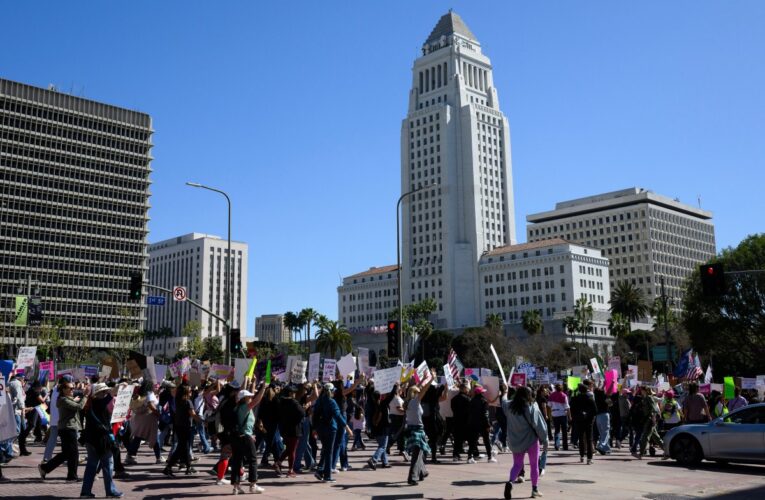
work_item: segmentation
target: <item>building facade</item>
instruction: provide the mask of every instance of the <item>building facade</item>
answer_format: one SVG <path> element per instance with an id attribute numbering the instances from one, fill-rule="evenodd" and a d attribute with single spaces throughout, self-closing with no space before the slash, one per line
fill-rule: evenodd
<path id="1" fill-rule="evenodd" d="M 170 289 L 176 286 L 186 287 L 188 297 L 223 318 L 227 317 L 227 290 L 230 275 L 227 271 L 228 241 L 217 236 L 197 233 L 192 233 L 149 244 L 149 269 L 145 282 Z M 201 323 L 201 337 L 217 336 L 222 338 L 222 346 L 226 347 L 226 329 L 223 322 L 187 302 L 176 302 L 168 296 L 164 306 L 148 306 L 147 331 L 159 331 L 165 328 L 171 329 L 174 335 L 168 343 L 168 356 L 172 356 L 187 340 L 181 334 L 185 326 L 193 319 Z M 233 259 L 233 315 L 232 328 L 240 328 L 242 337 L 246 337 L 247 321 L 248 247 L 246 243 L 231 241 Z M 151 295 L 167 295 L 162 292 L 147 289 Z"/>
<path id="2" fill-rule="evenodd" d="M 527 216 L 527 240 L 531 242 L 560 238 L 602 250 L 609 261 L 609 279 L 612 290 L 620 281 L 628 281 L 642 290 L 650 305 L 661 293 L 661 279 L 664 279 L 666 293 L 677 309 L 682 303 L 684 282 L 698 264 L 705 262 L 716 254 L 714 227 L 711 213 L 641 188 L 632 188 L 558 203 L 554 210 Z"/>
<path id="3" fill-rule="evenodd" d="M 256 317 L 255 330 L 255 337 L 257 341 L 276 343 L 274 344 L 288 343 L 292 341 L 292 336 L 290 331 L 284 324 L 284 317 L 280 314 L 269 314 Z"/>
<path id="4" fill-rule="evenodd" d="M 482 323 L 478 260 L 485 251 L 515 243 L 514 205 L 508 120 L 500 109 L 490 61 L 482 52 L 480 43 L 458 15 L 450 11 L 440 19 L 422 48 L 422 56 L 414 61 L 408 111 L 401 128 L 401 193 L 416 191 L 402 200 L 402 266 L 403 304 L 414 303 L 429 297 L 438 304 L 433 321 L 438 328 L 458 328 Z"/>
<path id="5" fill-rule="evenodd" d="M 150 115 L 46 89 L 0 78 L 0 253 L 0 335 L 4 344 L 17 344 L 18 327 L 14 326 L 14 295 L 38 295 L 43 309 L 43 323 L 55 323 L 63 328 L 65 337 L 75 331 L 84 333 L 88 347 L 110 347 L 119 328 L 145 329 L 145 305 L 141 302 L 130 302 L 128 291 L 131 273 L 146 271 L 152 124 Z M 37 333 L 26 331 L 25 335 L 34 337 Z"/>
<path id="6" fill-rule="evenodd" d="M 398 307 L 397 266 L 373 267 L 366 271 L 343 278 L 343 284 L 338 287 L 338 317 L 341 324 L 346 326 L 352 334 L 364 333 L 383 334 L 388 330 L 386 324 L 390 312 Z"/>

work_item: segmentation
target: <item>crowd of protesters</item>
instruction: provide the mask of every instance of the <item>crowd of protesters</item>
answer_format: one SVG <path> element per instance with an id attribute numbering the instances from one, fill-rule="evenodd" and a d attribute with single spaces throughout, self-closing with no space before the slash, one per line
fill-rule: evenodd
<path id="1" fill-rule="evenodd" d="M 197 474 L 194 465 L 200 454 L 218 457 L 213 469 L 216 485 L 228 486 L 233 494 L 264 492 L 258 481 L 259 469 L 271 469 L 277 476 L 289 478 L 312 472 L 318 481 L 334 483 L 336 474 L 350 469 L 349 454 L 371 447 L 374 451 L 365 466 L 369 471 L 390 467 L 394 457 L 408 463 L 407 483 L 414 486 L 428 477 L 428 465 L 447 459 L 472 464 L 480 460 L 495 463 L 500 453 L 512 453 L 512 465 L 503 495 L 511 499 L 513 484 L 525 482 L 524 460 L 527 454 L 533 497 L 541 496 L 538 483 L 545 470 L 549 443 L 557 450 L 577 449 L 581 461 L 592 465 L 594 452 L 604 456 L 626 445 L 637 460 L 661 447 L 661 435 L 676 425 L 705 422 L 756 401 L 756 393 L 744 394 L 737 387 L 734 398 L 726 401 L 718 391 L 702 396 L 697 383 L 686 384 L 681 396 L 670 390 L 657 394 L 647 386 L 608 393 L 588 379 L 572 390 L 561 384 L 526 387 L 499 386 L 499 394 L 489 400 L 487 389 L 469 378 L 457 379 L 453 387 L 435 383 L 438 378 L 434 369 L 424 382 L 407 381 L 382 394 L 375 389 L 374 380 L 360 375 L 353 380 L 315 381 L 300 384 L 264 383 L 251 376 L 243 381 L 209 379 L 192 387 L 187 377 L 158 384 L 138 380 L 126 421 L 111 425 L 111 414 L 118 389 L 131 381 L 75 380 L 67 374 L 50 389 L 36 381 L 28 383 L 22 373 L 11 377 L 7 394 L 16 416 L 18 450 L 14 451 L 13 440 L 0 443 L 0 465 L 19 455 L 31 455 L 27 441 L 46 442 L 38 468 L 41 479 L 46 479 L 66 462 L 66 481 L 81 483 L 81 497 L 93 497 L 92 486 L 100 472 L 107 497 L 122 497 L 115 481 L 127 476 L 127 466 L 141 465 L 146 455 L 138 453 L 142 446 L 152 451 L 154 464 L 163 464 L 165 476 Z M 39 407 L 45 405 L 51 410 L 48 422 Z M 77 471 L 84 462 L 82 479 Z"/>

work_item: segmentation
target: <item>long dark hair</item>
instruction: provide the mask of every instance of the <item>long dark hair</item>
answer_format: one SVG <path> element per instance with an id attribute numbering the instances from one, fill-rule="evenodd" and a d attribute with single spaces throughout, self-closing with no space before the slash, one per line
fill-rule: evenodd
<path id="1" fill-rule="evenodd" d="M 517 389 L 513 398 L 510 404 L 510 410 L 513 414 L 520 415 L 524 414 L 526 410 L 533 400 L 532 397 L 532 393 L 526 386 L 522 386 Z"/>

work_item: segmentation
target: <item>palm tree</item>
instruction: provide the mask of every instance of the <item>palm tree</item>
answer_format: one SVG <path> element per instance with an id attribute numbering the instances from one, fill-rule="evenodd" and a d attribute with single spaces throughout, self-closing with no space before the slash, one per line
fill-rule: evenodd
<path id="1" fill-rule="evenodd" d="M 522 326 L 525 331 L 530 335 L 535 335 L 543 332 L 544 326 L 540 311 L 538 310 L 529 310 L 522 313 Z"/>
<path id="2" fill-rule="evenodd" d="M 638 288 L 629 281 L 620 281 L 612 292 L 610 303 L 611 304 L 610 311 L 613 313 L 618 313 L 625 317 L 629 322 L 635 322 L 645 317 L 649 313 L 649 309 L 645 302 L 642 290 Z M 631 323 L 628 331 L 631 332 Z"/>
<path id="3" fill-rule="evenodd" d="M 494 332 L 499 332 L 502 330 L 504 321 L 500 315 L 495 313 L 492 313 L 487 316 L 485 320 L 485 327 Z"/>
<path id="4" fill-rule="evenodd" d="M 593 308 L 591 303 L 584 296 L 576 300 L 574 308 L 574 316 L 579 332 L 583 334 L 584 344 L 587 345 L 587 333 L 592 331 Z"/>
<path id="5" fill-rule="evenodd" d="M 283 321 L 284 325 L 291 333 L 297 335 L 298 337 L 303 325 L 297 313 L 289 311 L 283 314 Z"/>
<path id="6" fill-rule="evenodd" d="M 306 352 L 310 351 L 310 332 L 312 324 L 315 323 L 319 315 L 314 309 L 310 308 L 305 308 L 300 311 L 298 316 L 300 319 L 302 325 L 305 326 L 306 330 L 305 343 L 306 341 Z"/>
<path id="7" fill-rule="evenodd" d="M 330 357 L 334 358 L 338 350 L 349 353 L 352 349 L 352 338 L 345 326 L 339 325 L 337 321 L 327 319 L 324 316 L 318 324 L 319 328 L 316 338 L 317 342 L 317 348 L 320 352 L 325 351 Z"/>
<path id="8" fill-rule="evenodd" d="M 625 334 L 629 333 L 630 323 L 628 319 L 619 313 L 612 313 L 608 321 L 608 325 L 610 334 L 615 337 L 619 338 L 623 338 Z"/>

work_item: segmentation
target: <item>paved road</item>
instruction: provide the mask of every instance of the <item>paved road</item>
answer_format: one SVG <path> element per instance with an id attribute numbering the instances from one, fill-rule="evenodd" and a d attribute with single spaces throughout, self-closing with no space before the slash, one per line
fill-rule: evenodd
<path id="1" fill-rule="evenodd" d="M 547 474 L 541 479 L 540 490 L 546 498 L 584 498 L 679 500 L 692 498 L 739 499 L 765 499 L 765 466 L 705 464 L 694 471 L 670 463 L 652 459 L 637 461 L 624 451 L 617 451 L 609 457 L 597 457 L 593 465 L 580 464 L 576 452 L 550 452 Z M 497 464 L 482 462 L 472 465 L 449 462 L 429 466 L 430 476 L 417 486 L 407 486 L 406 481 L 407 467 L 399 456 L 391 460 L 395 467 L 373 471 L 362 467 L 372 452 L 350 452 L 353 470 L 337 474 L 337 484 L 321 484 L 309 473 L 293 479 L 277 478 L 272 471 L 262 471 L 260 483 L 267 491 L 259 498 L 296 499 L 306 500 L 318 498 L 349 499 L 372 498 L 376 500 L 401 499 L 488 499 L 501 498 L 512 456 L 501 454 Z M 127 466 L 132 477 L 117 484 L 128 498 L 164 499 L 171 498 L 213 498 L 231 496 L 230 487 L 215 486 L 213 477 L 208 472 L 215 459 L 203 455 L 197 465 L 198 474 L 190 477 L 181 475 L 169 479 L 160 474 L 162 466 L 155 464 L 147 448 L 139 456 L 139 465 Z M 45 499 L 79 497 L 80 485 L 64 483 L 65 465 L 51 473 L 46 480 L 40 480 L 36 467 L 43 449 L 35 445 L 32 456 L 18 458 L 3 468 L 4 474 L 13 481 L 0 485 L 0 497 L 31 498 Z M 530 498 L 531 486 L 528 482 L 514 488 L 514 498 Z M 98 497 L 104 494 L 103 483 L 97 481 L 93 491 Z"/>

